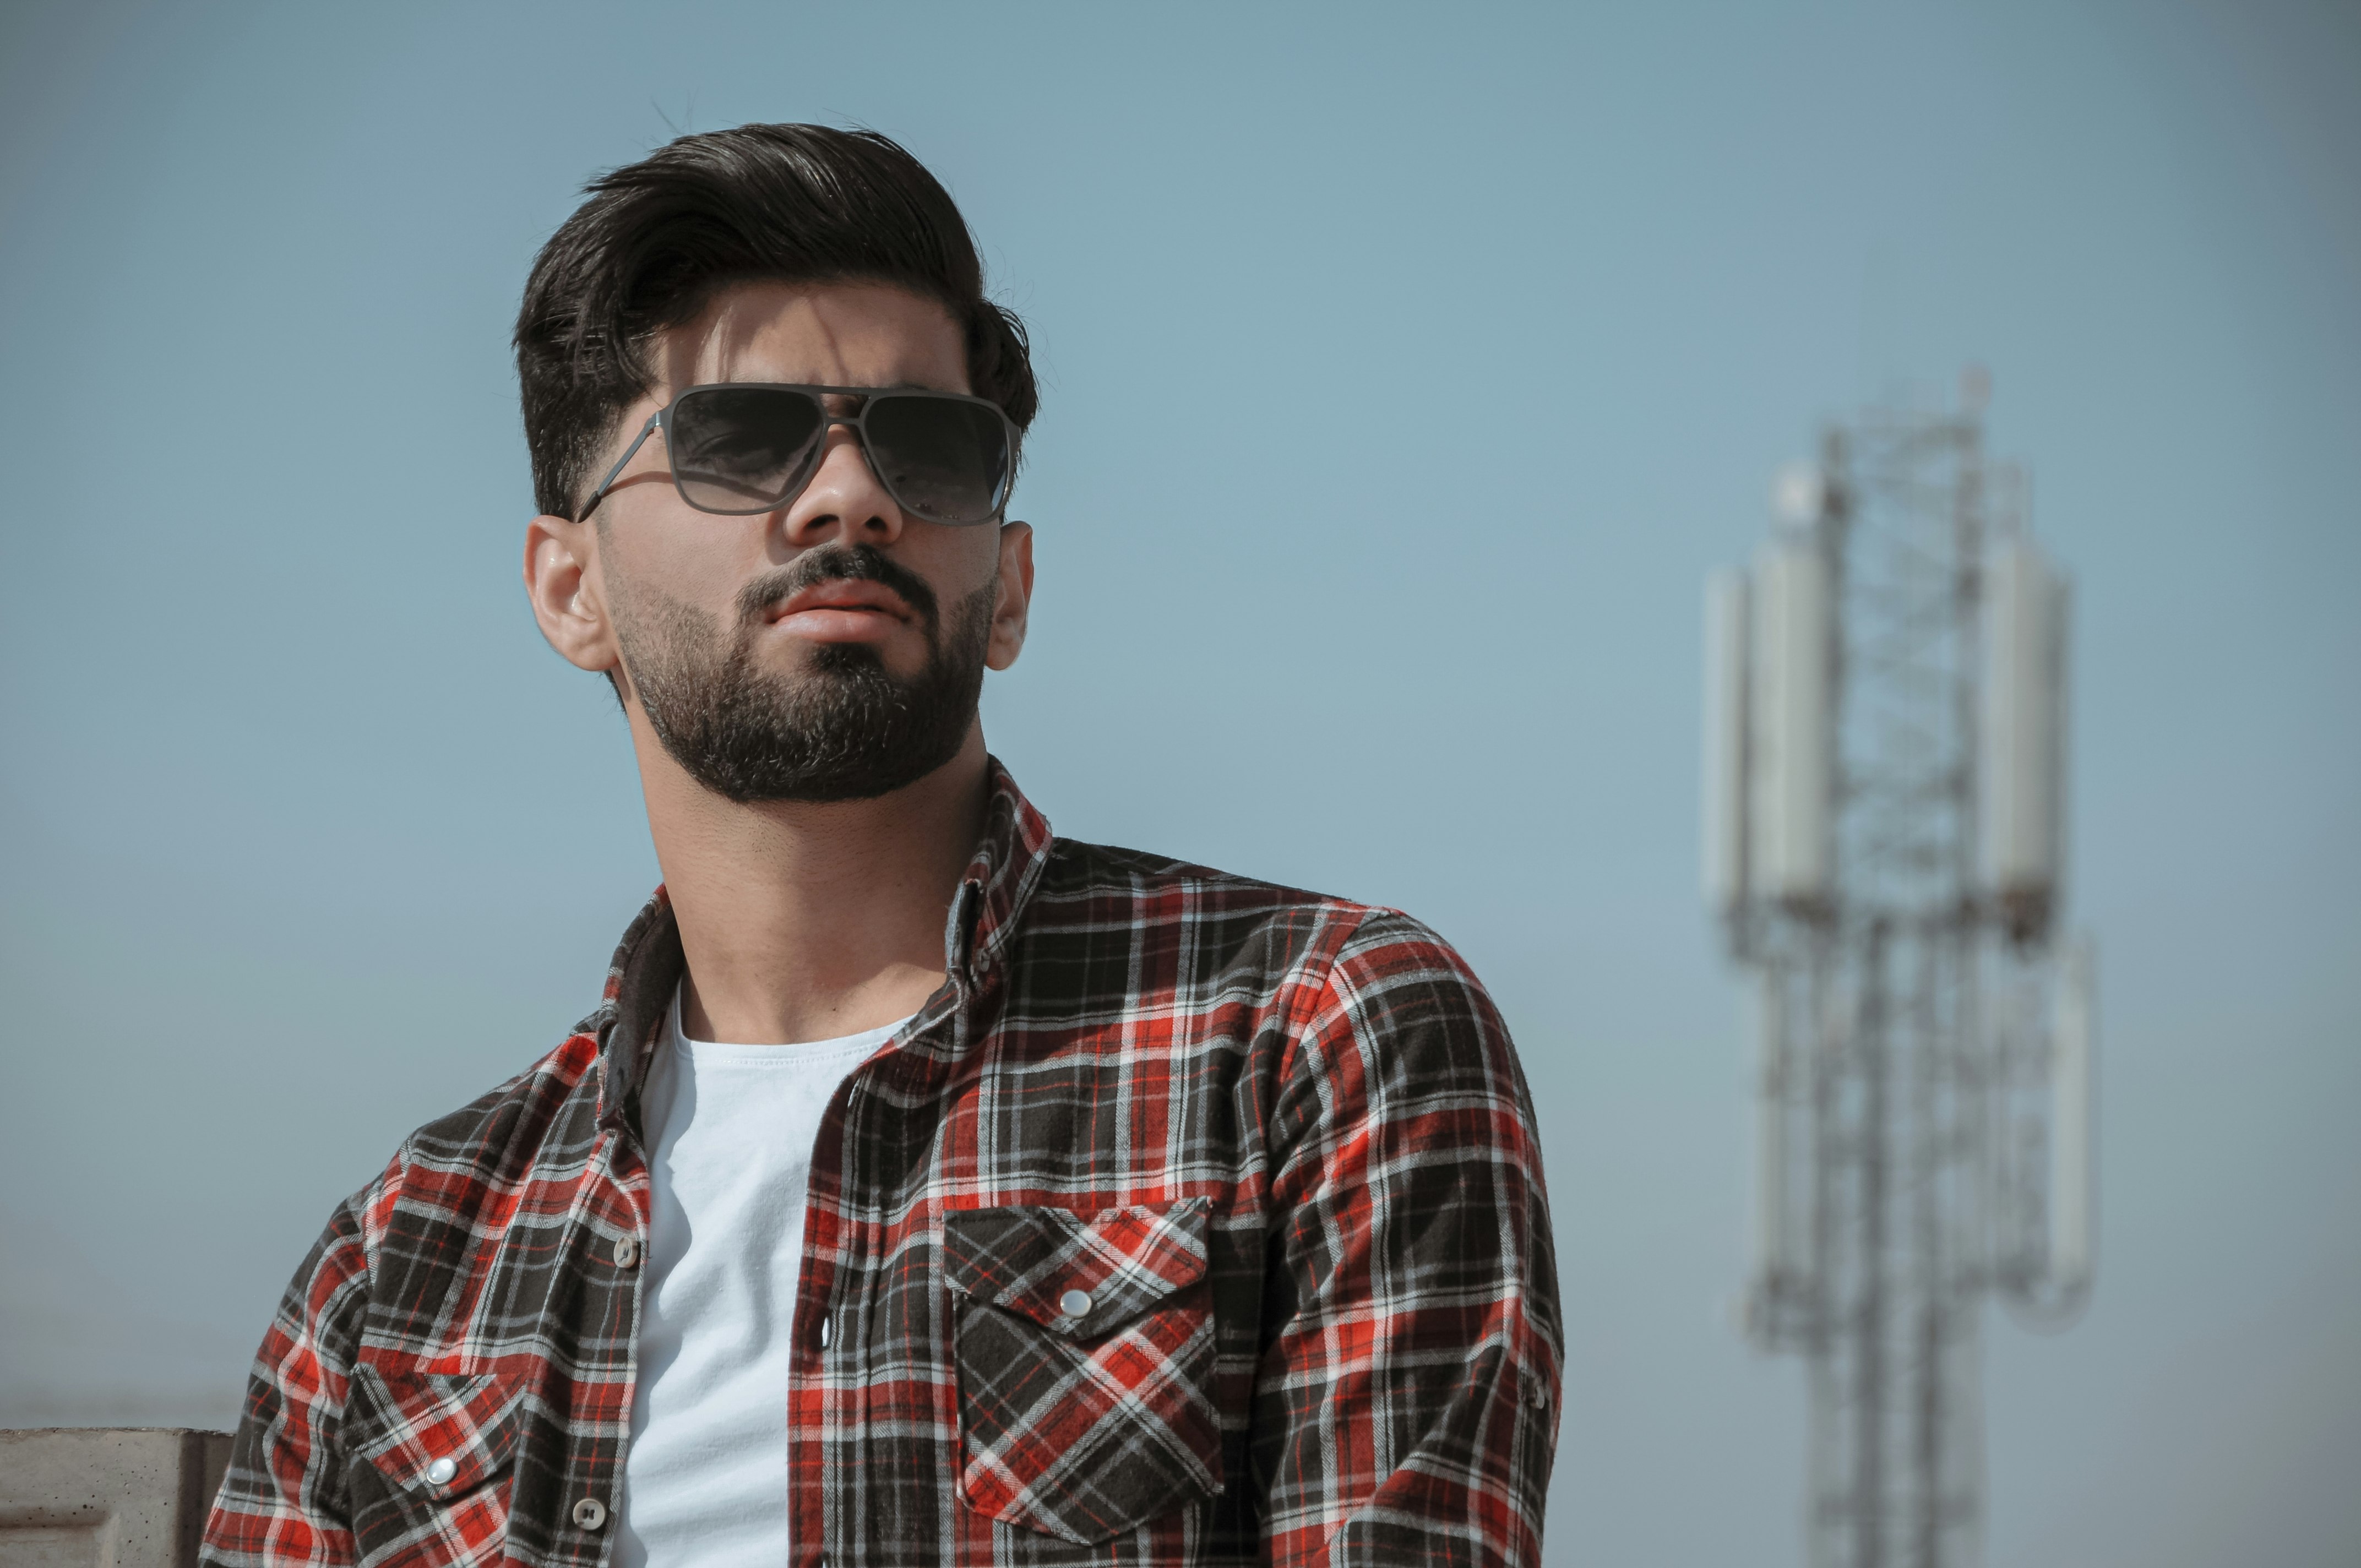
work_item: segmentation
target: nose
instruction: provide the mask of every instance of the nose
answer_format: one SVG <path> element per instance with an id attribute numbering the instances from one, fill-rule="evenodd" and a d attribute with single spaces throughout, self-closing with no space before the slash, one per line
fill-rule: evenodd
<path id="1" fill-rule="evenodd" d="M 781 525 L 784 542 L 797 552 L 825 543 L 890 545 L 899 536 L 906 521 L 890 493 L 879 480 L 854 428 L 840 423 L 828 432 L 821 460 L 806 487 L 786 507 Z"/>

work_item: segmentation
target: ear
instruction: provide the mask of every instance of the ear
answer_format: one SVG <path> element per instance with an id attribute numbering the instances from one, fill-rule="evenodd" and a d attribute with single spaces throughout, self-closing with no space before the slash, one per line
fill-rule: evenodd
<path id="1" fill-rule="evenodd" d="M 1014 664 L 1024 645 L 1028 622 L 1029 602 L 1034 587 L 1033 531 L 1027 522 L 1011 521 L 1002 524 L 999 536 L 998 587 L 985 663 L 992 670 L 1005 670 Z"/>
<path id="2" fill-rule="evenodd" d="M 522 575 L 535 618 L 548 643 L 567 661 L 587 671 L 608 672 L 618 668 L 620 654 L 603 598 L 598 563 L 596 525 L 544 514 L 528 523 Z"/>

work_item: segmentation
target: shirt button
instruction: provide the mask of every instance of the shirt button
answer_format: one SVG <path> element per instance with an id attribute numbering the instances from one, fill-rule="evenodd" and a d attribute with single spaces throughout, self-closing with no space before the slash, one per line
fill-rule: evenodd
<path id="1" fill-rule="evenodd" d="M 616 1266 L 620 1268 L 629 1269 L 636 1264 L 639 1255 L 639 1245 L 635 1238 L 628 1235 L 616 1239 L 613 1248 L 613 1256 Z"/>
<path id="2" fill-rule="evenodd" d="M 587 1531 L 597 1531 L 602 1528 L 607 1517 L 607 1509 L 598 1498 L 586 1497 L 577 1502 L 572 1510 L 572 1518 L 577 1526 Z"/>
<path id="3" fill-rule="evenodd" d="M 819 1348 L 825 1350 L 829 1346 L 832 1338 L 831 1319 L 825 1315 L 820 1318 L 818 1327 L 817 1339 Z"/>
<path id="4" fill-rule="evenodd" d="M 1079 1289 L 1068 1289 L 1060 1299 L 1060 1306 L 1064 1315 L 1072 1318 L 1084 1317 L 1092 1309 L 1093 1299 L 1088 1292 Z"/>
<path id="5" fill-rule="evenodd" d="M 449 1483 L 456 1473 L 456 1463 L 451 1458 L 446 1456 L 434 1459 L 425 1467 L 424 1475 L 430 1484 L 439 1486 Z"/>

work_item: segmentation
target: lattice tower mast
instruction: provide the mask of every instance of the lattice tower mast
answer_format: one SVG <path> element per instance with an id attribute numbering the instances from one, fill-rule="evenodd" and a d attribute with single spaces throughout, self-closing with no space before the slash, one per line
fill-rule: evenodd
<path id="1" fill-rule="evenodd" d="M 1982 1299 L 1993 1292 L 2035 1324 L 2060 1324 L 2080 1309 L 2092 1276 L 2090 949 L 2057 940 L 2063 839 L 2066 587 L 2027 533 L 2020 476 L 1983 455 L 1982 377 L 1972 371 L 1953 411 L 1884 405 L 1826 433 L 1818 463 L 1787 470 L 1773 489 L 1778 520 L 1751 574 L 1719 576 L 1709 589 L 1706 888 L 1736 959 L 1759 977 L 1761 1030 L 1753 1267 L 1744 1319 L 1757 1344 L 1806 1357 L 1811 1408 L 1806 1531 L 1813 1568 L 1960 1568 L 1980 1555 L 1982 1453 L 1978 1355 Z"/>

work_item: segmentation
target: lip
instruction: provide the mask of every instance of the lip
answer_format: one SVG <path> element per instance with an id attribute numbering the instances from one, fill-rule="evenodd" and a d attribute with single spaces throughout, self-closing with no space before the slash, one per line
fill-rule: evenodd
<path id="1" fill-rule="evenodd" d="M 788 635 L 815 643 L 878 642 L 891 636 L 898 627 L 913 624 L 917 620 L 907 601 L 891 588 L 874 581 L 860 579 L 833 579 L 800 590 L 772 607 L 765 619 L 770 626 Z"/>
<path id="2" fill-rule="evenodd" d="M 907 602 L 891 588 L 873 581 L 855 579 L 832 579 L 798 591 L 771 608 L 767 617 L 774 624 L 812 611 L 840 611 L 882 614 L 905 623 L 916 619 Z"/>

